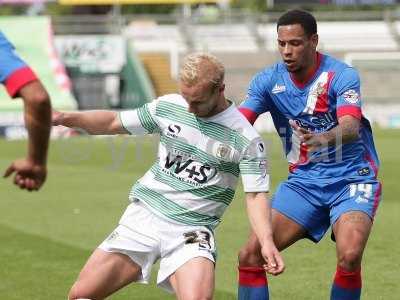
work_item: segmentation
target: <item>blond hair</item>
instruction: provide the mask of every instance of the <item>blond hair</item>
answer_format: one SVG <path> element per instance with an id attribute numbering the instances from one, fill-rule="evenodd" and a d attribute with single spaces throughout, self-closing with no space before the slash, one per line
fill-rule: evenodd
<path id="1" fill-rule="evenodd" d="M 210 83 L 214 85 L 215 87 L 223 85 L 225 69 L 222 63 L 214 56 L 210 54 L 202 53 L 192 53 L 194 54 L 187 55 L 184 59 L 182 67 L 181 67 L 179 76 L 181 81 L 186 84 L 190 85 L 194 85 L 201 82 Z"/>

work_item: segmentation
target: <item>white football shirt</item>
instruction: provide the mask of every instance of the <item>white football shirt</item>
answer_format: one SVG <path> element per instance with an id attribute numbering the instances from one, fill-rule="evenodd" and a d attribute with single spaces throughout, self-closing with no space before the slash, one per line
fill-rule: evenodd
<path id="1" fill-rule="evenodd" d="M 171 221 L 191 225 L 203 225 L 213 228 L 218 225 L 225 210 L 232 200 L 234 195 L 240 172 L 245 192 L 267 192 L 269 188 L 269 176 L 267 171 L 266 148 L 261 138 L 257 132 L 233 104 L 218 114 L 208 118 L 200 118 L 188 112 L 188 105 L 182 96 L 178 94 L 172 94 L 161 97 L 135 110 L 123 111 L 119 113 L 122 126 L 131 134 L 160 133 L 160 141 L 157 160 L 151 168 L 132 188 L 130 195 L 131 200 L 138 199 L 144 203 L 155 213 Z"/>

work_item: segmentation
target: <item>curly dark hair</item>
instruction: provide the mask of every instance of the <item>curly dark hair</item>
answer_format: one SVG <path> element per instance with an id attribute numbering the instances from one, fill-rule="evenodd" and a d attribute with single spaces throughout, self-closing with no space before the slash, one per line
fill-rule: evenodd
<path id="1" fill-rule="evenodd" d="M 304 30 L 305 34 L 309 37 L 312 35 L 317 33 L 317 24 L 316 20 L 313 15 L 306 11 L 297 9 L 296 9 L 285 12 L 278 20 L 277 23 L 277 31 L 279 27 L 280 26 L 298 24 L 300 24 Z"/>

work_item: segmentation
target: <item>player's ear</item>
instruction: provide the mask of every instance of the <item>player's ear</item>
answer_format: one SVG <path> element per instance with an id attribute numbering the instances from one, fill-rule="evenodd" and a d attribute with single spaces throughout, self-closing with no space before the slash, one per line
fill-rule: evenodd
<path id="1" fill-rule="evenodd" d="M 318 43 L 319 39 L 319 37 L 317 33 L 316 33 L 312 35 L 311 35 L 310 39 L 312 44 L 313 44 L 313 47 L 316 48 L 317 48 Z"/>

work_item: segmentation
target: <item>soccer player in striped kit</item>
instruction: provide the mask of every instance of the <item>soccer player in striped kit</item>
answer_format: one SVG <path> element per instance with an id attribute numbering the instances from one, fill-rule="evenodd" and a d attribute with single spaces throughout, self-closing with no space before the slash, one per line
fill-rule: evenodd
<path id="1" fill-rule="evenodd" d="M 8 93 L 12 98 L 21 97 L 24 103 L 24 116 L 25 124 L 28 134 L 28 152 L 26 157 L 21 159 L 15 160 L 7 169 L 4 174 L 6 178 L 15 172 L 14 183 L 22 189 L 30 191 L 37 190 L 42 186 L 46 179 L 47 173 L 47 154 L 51 124 L 51 105 L 49 96 L 45 89 L 37 77 L 31 69 L 15 52 L 14 46 L 11 44 L 0 30 L 0 82 L 5 86 Z"/>
<path id="2" fill-rule="evenodd" d="M 90 257 L 70 291 L 69 299 L 102 299 L 131 282 L 148 282 L 152 265 L 160 258 L 160 267 L 157 280 L 158 284 L 168 291 L 175 292 L 178 299 L 212 299 L 214 287 L 214 268 L 216 252 L 213 230 L 220 223 L 222 215 L 234 196 L 239 174 L 242 178 L 250 222 L 261 245 L 261 253 L 264 260 L 263 269 L 274 275 L 280 274 L 284 269 L 283 261 L 273 242 L 270 220 L 270 210 L 266 194 L 269 188 L 265 145 L 256 131 L 234 105 L 224 97 L 224 67 L 214 56 L 203 54 L 193 54 L 186 58 L 180 73 L 180 85 L 181 93 L 162 96 L 138 109 L 120 112 L 106 111 L 96 111 L 61 113 L 54 111 L 53 124 L 81 128 L 92 134 L 136 134 L 159 133 L 160 141 L 157 160 L 146 174 L 133 185 L 129 198 L 131 202 L 122 217 L 118 226 Z"/>
<path id="3" fill-rule="evenodd" d="M 252 80 L 249 87 L 247 98 L 240 107 L 241 111 L 252 124 L 261 113 L 270 112 L 276 129 L 282 140 L 289 165 L 289 178 L 279 185 L 272 201 L 272 220 L 274 240 L 279 250 L 283 250 L 304 237 L 318 243 L 331 225 L 333 238 L 336 242 L 337 258 L 337 268 L 331 291 L 331 300 L 352 300 L 361 298 L 361 261 L 381 195 L 381 184 L 377 179 L 379 163 L 373 140 L 371 128 L 368 120 L 362 116 L 359 75 L 356 70 L 335 58 L 322 54 L 316 50 L 318 42 L 317 25 L 315 18 L 307 12 L 299 10 L 292 10 L 281 16 L 277 23 L 278 47 L 282 61 L 258 73 Z M 263 263 L 257 238 L 253 233 L 239 254 L 239 300 L 268 300 L 268 287 L 264 270 L 260 267 Z"/>

